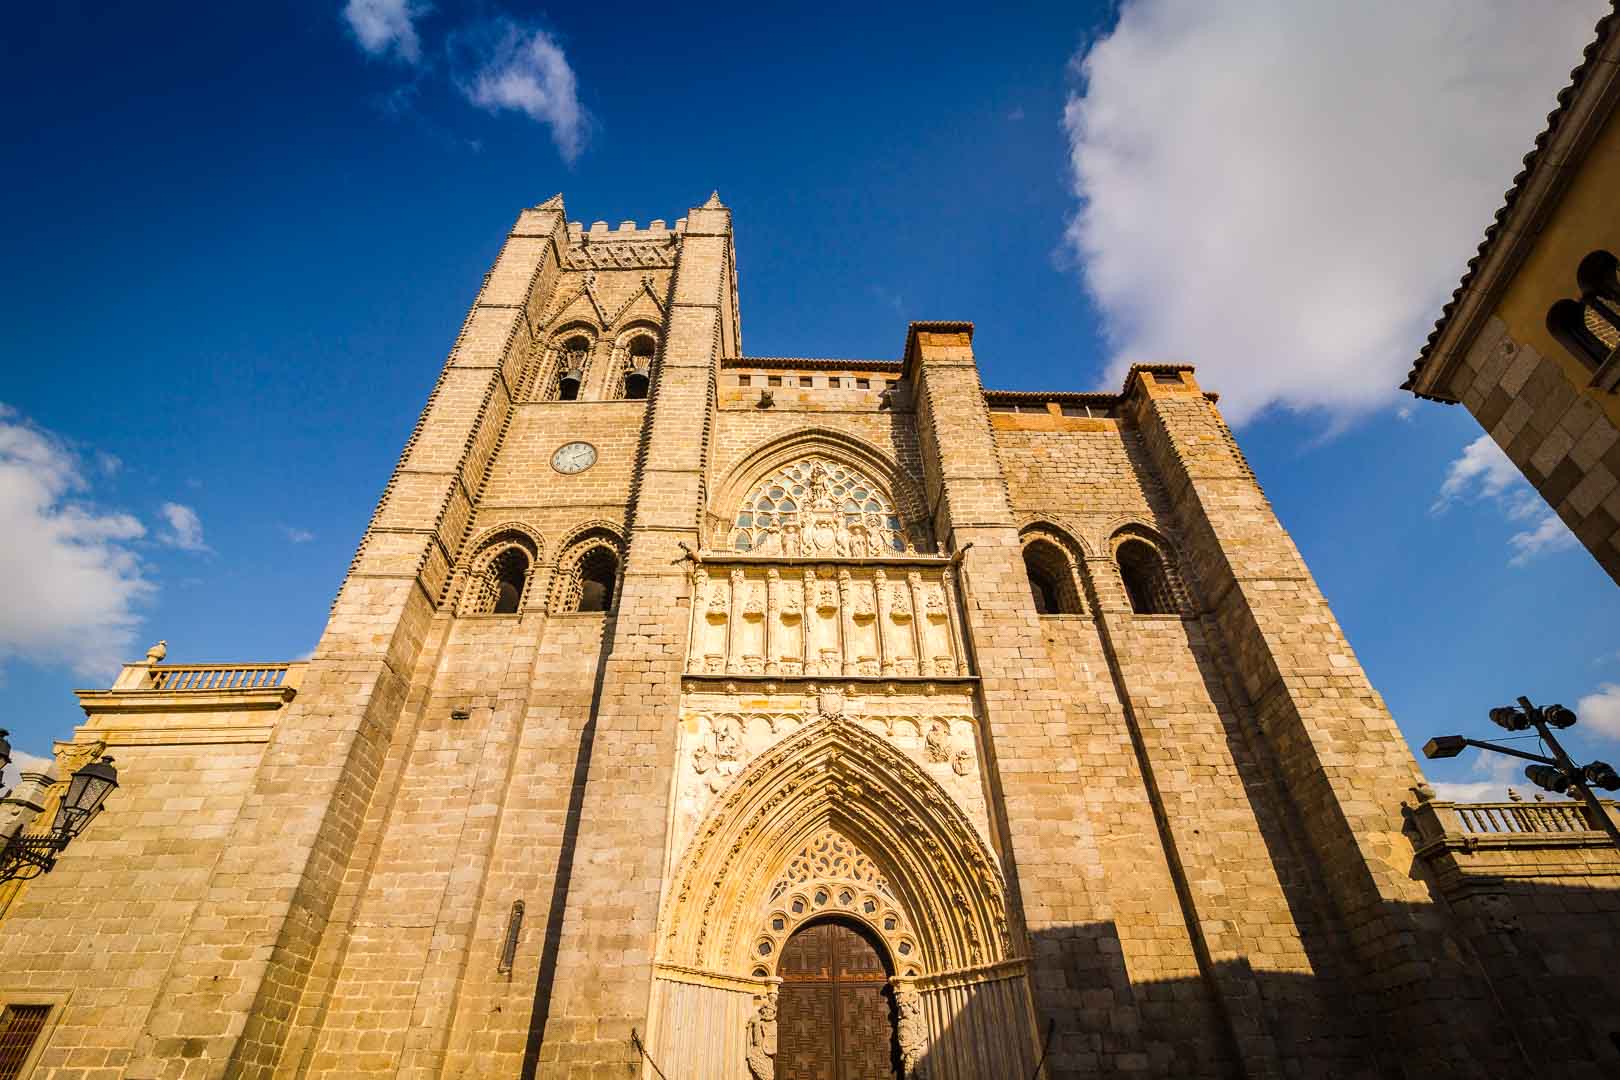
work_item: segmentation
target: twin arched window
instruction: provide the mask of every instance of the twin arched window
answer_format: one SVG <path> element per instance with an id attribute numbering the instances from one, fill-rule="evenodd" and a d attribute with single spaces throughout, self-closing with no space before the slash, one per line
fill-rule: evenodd
<path id="1" fill-rule="evenodd" d="M 573 401 L 582 399 L 596 346 L 594 331 L 582 326 L 564 330 L 553 342 L 536 379 L 534 401 Z M 614 349 L 616 368 L 609 371 L 609 383 L 602 388 L 610 399 L 646 399 L 650 393 L 658 341 L 657 333 L 652 327 L 636 329 Z"/>
<path id="2" fill-rule="evenodd" d="M 1596 371 L 1620 346 L 1620 260 L 1606 250 L 1590 252 L 1579 264 L 1576 275 L 1579 299 L 1559 299 L 1549 310 L 1546 322 L 1548 330 L 1557 341 L 1589 370 Z"/>
<path id="3" fill-rule="evenodd" d="M 1175 615 L 1181 612 L 1180 593 L 1175 578 L 1159 546 L 1147 536 L 1128 530 L 1115 536 L 1114 554 L 1121 581 L 1133 613 L 1147 615 Z M 1084 611 L 1074 558 L 1070 555 L 1068 543 L 1043 531 L 1024 533 L 1023 561 L 1033 603 L 1039 615 L 1080 614 Z"/>

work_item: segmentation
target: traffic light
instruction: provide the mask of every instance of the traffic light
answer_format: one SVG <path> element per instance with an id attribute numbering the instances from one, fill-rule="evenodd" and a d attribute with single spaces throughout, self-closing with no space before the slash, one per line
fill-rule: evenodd
<path id="1" fill-rule="evenodd" d="M 1557 767 L 1546 765 L 1530 765 L 1525 768 L 1525 775 L 1531 782 L 1544 789 L 1562 794 L 1571 786 L 1571 778 Z"/>
<path id="2" fill-rule="evenodd" d="M 1549 726 L 1560 729 L 1571 727 L 1577 722 L 1577 716 L 1573 711 L 1560 704 L 1554 704 L 1543 708 L 1543 719 Z"/>
<path id="3" fill-rule="evenodd" d="M 1610 791 L 1620 790 L 1620 777 L 1614 768 L 1605 762 L 1595 761 L 1583 767 L 1583 779 L 1587 785 Z"/>
<path id="4" fill-rule="evenodd" d="M 1530 725 L 1530 720 L 1523 710 L 1516 706 L 1508 706 L 1489 709 L 1489 716 L 1492 722 L 1509 731 L 1521 731 L 1527 729 Z"/>

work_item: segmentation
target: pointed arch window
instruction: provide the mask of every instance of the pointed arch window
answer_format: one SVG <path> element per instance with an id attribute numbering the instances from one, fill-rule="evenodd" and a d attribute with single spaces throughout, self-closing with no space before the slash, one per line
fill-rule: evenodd
<path id="1" fill-rule="evenodd" d="M 843 544 L 845 554 L 901 553 L 907 551 L 907 537 L 889 493 L 857 469 L 826 458 L 807 457 L 788 466 L 755 487 L 739 506 L 730 534 L 730 548 L 740 552 L 819 554 L 822 541 L 806 532 L 826 527 L 828 549 Z"/>

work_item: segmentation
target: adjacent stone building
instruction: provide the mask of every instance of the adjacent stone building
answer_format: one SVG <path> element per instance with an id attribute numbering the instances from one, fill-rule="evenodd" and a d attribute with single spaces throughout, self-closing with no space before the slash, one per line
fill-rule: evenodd
<path id="1" fill-rule="evenodd" d="M 1531 151 L 1461 283 L 1402 387 L 1417 396 L 1450 404 L 1462 402 L 1616 582 L 1620 582 L 1620 268 L 1620 108 L 1620 16 L 1613 9 L 1598 23 L 1597 34 Z"/>
<path id="2" fill-rule="evenodd" d="M 970 323 L 911 323 L 898 361 L 748 357 L 742 348 L 731 214 L 714 196 L 672 227 L 567 223 L 561 196 L 521 213 L 475 302 L 357 552 L 313 657 L 294 665 L 129 664 L 111 689 L 80 692 L 88 722 L 58 748 L 62 765 L 113 749 L 123 786 L 52 873 L 0 897 L 0 993 L 19 1074 L 67 1078 L 793 1077 L 1388 1076 L 1612 1075 L 1620 1066 L 1613 954 L 1620 862 L 1578 810 L 1561 804 L 1475 810 L 1437 802 L 1216 408 L 1187 365 L 1137 367 L 1114 393 L 1009 393 L 982 388 Z"/>

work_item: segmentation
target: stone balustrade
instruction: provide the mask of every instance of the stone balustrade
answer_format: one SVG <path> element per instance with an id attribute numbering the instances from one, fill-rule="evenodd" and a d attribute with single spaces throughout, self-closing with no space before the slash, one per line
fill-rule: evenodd
<path id="1" fill-rule="evenodd" d="M 162 691 L 227 690 L 261 689 L 282 686 L 290 666 L 286 663 L 274 664 L 204 665 L 185 665 L 155 666 L 149 669 L 150 689 Z"/>
<path id="2" fill-rule="evenodd" d="M 1431 860 L 1446 853 L 1471 853 L 1486 847 L 1540 848 L 1613 847 L 1612 842 L 1600 824 L 1591 820 L 1591 810 L 1579 800 L 1460 803 L 1420 798 L 1414 803 L 1405 803 L 1406 831 L 1415 844 L 1418 855 Z M 1612 819 L 1620 824 L 1620 803 L 1606 798 L 1600 802 Z M 1620 852 L 1616 852 L 1616 865 L 1620 867 Z"/>

